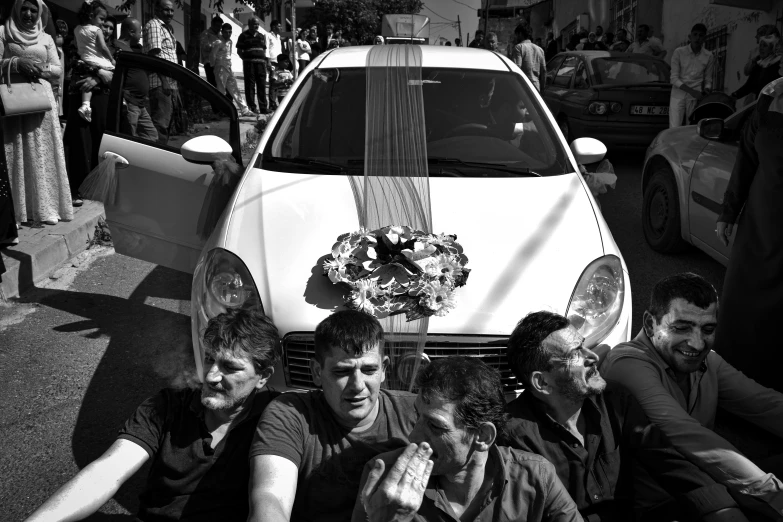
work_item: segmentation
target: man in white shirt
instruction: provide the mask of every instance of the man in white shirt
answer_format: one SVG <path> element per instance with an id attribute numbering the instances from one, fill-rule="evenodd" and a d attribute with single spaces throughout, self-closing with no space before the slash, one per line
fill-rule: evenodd
<path id="1" fill-rule="evenodd" d="M 670 128 L 682 126 L 683 117 L 689 118 L 701 98 L 711 92 L 714 63 L 714 57 L 712 53 L 704 48 L 703 44 L 707 31 L 706 26 L 700 23 L 694 25 L 689 36 L 689 45 L 677 48 L 673 53 L 671 65 L 671 79 L 672 87 L 669 112 Z"/>
<path id="2" fill-rule="evenodd" d="M 272 71 L 277 63 L 277 57 L 283 53 L 282 39 L 280 33 L 280 21 L 277 20 L 273 20 L 270 25 L 270 32 L 266 34 L 266 40 L 267 56 L 269 60 Z"/>
<path id="3" fill-rule="evenodd" d="M 667 52 L 661 47 L 660 40 L 650 37 L 651 33 L 649 26 L 644 24 L 640 24 L 637 29 L 637 39 L 628 47 L 627 52 L 632 53 L 642 53 L 651 55 L 663 59 Z"/>

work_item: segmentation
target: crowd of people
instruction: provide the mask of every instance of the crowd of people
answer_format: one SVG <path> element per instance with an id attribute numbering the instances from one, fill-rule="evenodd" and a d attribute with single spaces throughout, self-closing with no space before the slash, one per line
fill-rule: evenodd
<path id="1" fill-rule="evenodd" d="M 233 309 L 210 320 L 203 334 L 205 352 L 203 384 L 197 389 L 163 389 L 133 412 L 109 450 L 70 480 L 29 517 L 29 521 L 79 520 L 98 510 L 147 460 L 153 462 L 138 514 L 140 520 L 393 521 L 491 520 L 496 521 L 743 521 L 780 520 L 783 485 L 779 443 L 753 441 L 756 457 L 749 459 L 715 429 L 717 416 L 729 413 L 783 438 L 783 394 L 748 378 L 712 349 L 719 323 L 718 293 L 708 281 L 690 272 L 664 278 L 654 286 L 640 332 L 632 341 L 613 346 L 590 346 L 566 317 L 546 310 L 527 314 L 510 333 L 506 351 L 509 368 L 526 389 L 508 404 L 499 372 L 477 358 L 458 356 L 434 359 L 421 368 L 415 379 L 416 394 L 383 388 L 389 364 L 382 326 L 373 315 L 351 310 L 333 312 L 316 327 L 310 368 L 317 391 L 278 393 L 265 387 L 281 355 L 277 329 L 259 308 Z"/>

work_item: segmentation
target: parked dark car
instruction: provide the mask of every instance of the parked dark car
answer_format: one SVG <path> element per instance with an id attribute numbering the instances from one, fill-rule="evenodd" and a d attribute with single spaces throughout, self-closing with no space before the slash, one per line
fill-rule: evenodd
<path id="1" fill-rule="evenodd" d="M 542 95 L 568 142 L 581 137 L 590 137 L 600 140 L 608 146 L 648 146 L 659 132 L 667 128 L 670 92 L 670 67 L 662 60 L 648 55 L 597 51 L 571 51 L 558 54 L 548 62 L 546 87 Z"/>

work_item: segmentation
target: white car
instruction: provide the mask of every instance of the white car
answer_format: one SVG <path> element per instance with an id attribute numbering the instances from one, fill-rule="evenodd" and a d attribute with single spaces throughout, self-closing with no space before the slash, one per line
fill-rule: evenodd
<path id="1" fill-rule="evenodd" d="M 215 229 L 205 242 L 196 231 L 205 214 L 205 197 L 214 174 L 209 164 L 223 150 L 242 162 L 236 111 L 227 99 L 190 71 L 156 58 L 123 53 L 118 60 L 107 129 L 99 151 L 121 155 L 117 201 L 105 207 L 117 253 L 192 273 L 192 339 L 197 370 L 201 374 L 203 351 L 199 337 L 209 318 L 228 308 L 261 304 L 283 336 L 283 359 L 270 384 L 281 390 L 313 388 L 308 364 L 315 326 L 342 304 L 343 290 L 323 275 L 322 261 L 339 235 L 360 228 L 348 175 L 363 175 L 367 47 L 353 47 L 322 53 L 299 77 L 269 123 Z M 469 259 L 470 277 L 467 285 L 457 290 L 458 306 L 444 317 L 431 317 L 425 353 L 430 358 L 457 354 L 477 356 L 502 371 L 507 393 L 521 388 L 506 364 L 505 341 L 519 320 L 531 311 L 548 310 L 568 315 L 586 338 L 586 346 L 613 345 L 630 339 L 631 292 L 626 264 L 577 166 L 601 160 L 607 149 L 589 137 L 567 145 L 547 107 L 521 71 L 505 57 L 482 50 L 422 45 L 422 81 L 414 84 L 423 90 L 434 233 L 456 234 Z M 186 110 L 175 112 L 168 143 L 154 143 L 133 136 L 124 124 L 120 96 L 124 73 L 128 68 L 139 68 L 179 82 L 178 98 Z M 391 362 L 392 386 L 405 387 L 399 359 Z"/>

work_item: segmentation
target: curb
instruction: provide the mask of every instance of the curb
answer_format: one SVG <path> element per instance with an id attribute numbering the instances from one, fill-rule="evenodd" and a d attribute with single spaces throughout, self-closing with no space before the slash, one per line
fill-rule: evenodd
<path id="1" fill-rule="evenodd" d="M 54 272 L 60 265 L 76 256 L 87 248 L 93 236 L 95 227 L 100 219 L 105 219 L 103 205 L 99 202 L 85 201 L 83 206 L 74 209 L 74 219 L 69 222 L 61 222 L 53 226 L 46 225 L 42 228 L 31 228 L 25 225 L 19 232 L 19 245 L 4 248 L 0 250 L 7 272 L 1 275 L 0 290 L 0 301 L 17 297 Z"/>

